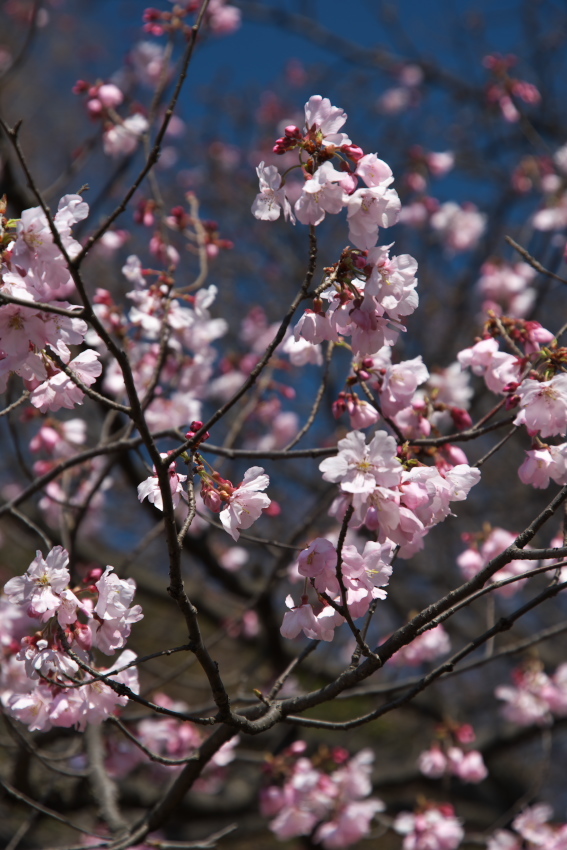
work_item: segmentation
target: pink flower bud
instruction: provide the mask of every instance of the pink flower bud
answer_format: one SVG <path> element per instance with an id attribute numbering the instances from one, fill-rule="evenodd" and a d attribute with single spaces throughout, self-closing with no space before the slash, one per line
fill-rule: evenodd
<path id="1" fill-rule="evenodd" d="M 356 162 L 357 162 L 364 156 L 364 152 L 358 145 L 350 144 L 349 145 L 345 144 L 339 149 L 344 153 L 351 159 Z"/>
<path id="2" fill-rule="evenodd" d="M 294 139 L 298 139 L 302 138 L 302 134 L 300 129 L 295 125 L 287 125 L 284 130 L 285 136 Z"/>
<path id="3" fill-rule="evenodd" d="M 262 512 L 268 516 L 279 516 L 281 513 L 281 507 L 277 501 L 272 500 L 269 506 Z"/>
<path id="4" fill-rule="evenodd" d="M 83 94 L 89 90 L 89 85 L 86 81 L 78 79 L 71 91 L 75 94 Z"/>
<path id="5" fill-rule="evenodd" d="M 457 740 L 461 743 L 473 743 L 476 739 L 476 737 L 473 726 L 469 724 L 464 724 L 457 728 L 455 733 Z"/>
<path id="6" fill-rule="evenodd" d="M 87 102 L 87 110 L 92 116 L 96 116 L 102 112 L 103 106 L 97 98 L 93 98 Z"/>
<path id="7" fill-rule="evenodd" d="M 347 406 L 346 401 L 346 397 L 344 392 L 339 394 L 337 399 L 332 406 L 332 410 L 334 418 L 338 419 L 346 412 Z"/>
<path id="8" fill-rule="evenodd" d="M 98 90 L 97 96 L 102 105 L 107 108 L 114 108 L 123 102 L 123 93 L 115 84 L 102 84 Z"/>
<path id="9" fill-rule="evenodd" d="M 466 410 L 456 407 L 450 407 L 450 413 L 456 428 L 459 430 L 464 430 L 472 426 L 472 418 Z"/>
<path id="10" fill-rule="evenodd" d="M 205 491 L 204 487 L 201 492 L 204 504 L 211 510 L 216 513 L 220 512 L 221 508 L 224 506 L 219 492 L 213 488 L 207 488 Z"/>

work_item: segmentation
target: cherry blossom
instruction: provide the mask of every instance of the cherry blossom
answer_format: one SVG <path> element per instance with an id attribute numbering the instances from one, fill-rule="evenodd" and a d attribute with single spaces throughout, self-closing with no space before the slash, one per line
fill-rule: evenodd
<path id="1" fill-rule="evenodd" d="M 156 472 L 154 475 L 149 477 L 139 484 L 137 489 L 139 502 L 147 498 L 159 510 L 163 511 L 163 499 L 158 478 Z M 174 463 L 168 466 L 169 481 L 171 490 L 173 506 L 177 507 L 181 498 L 182 486 L 182 482 L 186 481 L 187 476 L 177 472 Z M 164 459 L 168 457 L 167 453 L 161 453 L 160 456 Z"/>
<path id="2" fill-rule="evenodd" d="M 308 133 L 315 136 L 320 143 L 325 147 L 333 145 L 337 147 L 351 144 L 351 140 L 343 133 L 337 133 L 347 120 L 347 115 L 341 108 L 332 106 L 329 99 L 315 94 L 305 103 L 305 122 Z"/>
<path id="3" fill-rule="evenodd" d="M 443 626 L 439 624 L 435 628 L 425 631 L 411 642 L 396 652 L 388 662 L 399 665 L 418 666 L 426 662 L 432 661 L 448 653 L 451 649 L 451 642 L 449 636 Z"/>
<path id="4" fill-rule="evenodd" d="M 567 429 L 567 374 L 561 373 L 547 381 L 538 381 L 531 379 L 524 380 L 517 389 L 516 393 L 520 398 L 520 412 L 515 420 L 515 425 L 524 424 L 531 434 L 539 433 L 542 438 L 559 434 L 565 436 Z"/>
<path id="5" fill-rule="evenodd" d="M 348 211 L 347 215 L 349 226 L 349 239 L 359 248 L 366 250 L 373 248 L 378 240 L 379 227 L 390 227 L 398 221 L 401 203 L 395 190 L 380 186 L 357 189 L 348 199 L 347 203 Z"/>
<path id="6" fill-rule="evenodd" d="M 33 405 L 43 412 L 48 410 L 56 411 L 63 407 L 71 409 L 76 405 L 83 403 L 84 393 L 65 372 L 57 371 L 55 375 L 42 383 L 32 392 L 30 400 Z M 68 367 L 84 385 L 91 386 L 102 372 L 102 365 L 98 359 L 100 355 L 95 351 L 88 349 L 68 363 Z"/>
<path id="7" fill-rule="evenodd" d="M 464 831 L 459 820 L 455 817 L 453 808 L 448 803 L 438 807 L 432 805 L 423 811 L 413 814 L 409 812 L 402 812 L 396 817 L 393 827 L 395 831 L 404 836 L 403 850 L 455 850 L 459 845 L 464 837 Z"/>
<path id="8" fill-rule="evenodd" d="M 454 202 L 450 201 L 441 205 L 438 211 L 432 214 L 430 221 L 432 228 L 440 233 L 447 247 L 453 251 L 467 251 L 475 248 L 486 227 L 486 215 L 478 211 L 474 204 L 469 204 L 462 206 Z"/>
<path id="9" fill-rule="evenodd" d="M 220 513 L 219 517 L 225 529 L 235 540 L 239 539 L 241 529 L 247 529 L 259 518 L 263 510 L 269 507 L 271 502 L 268 496 L 260 492 L 266 489 L 269 484 L 269 478 L 261 467 L 252 467 L 246 471 L 242 483 L 230 493 L 227 503 Z"/>
<path id="10" fill-rule="evenodd" d="M 142 135 L 148 130 L 149 124 L 146 118 L 138 112 L 125 118 L 121 123 L 112 125 L 103 133 L 103 149 L 106 154 L 113 157 L 128 155 L 134 152 Z"/>
<path id="11" fill-rule="evenodd" d="M 367 446 L 363 432 L 355 431 L 350 433 L 338 443 L 339 453 L 335 457 L 326 459 L 320 463 L 319 468 L 323 473 L 324 480 L 339 483 L 342 490 L 349 493 L 372 493 L 376 485 L 391 486 L 401 482 L 402 468 L 397 460 L 395 439 L 383 431 L 377 431 Z"/>
<path id="12" fill-rule="evenodd" d="M 290 220 L 294 223 L 295 219 L 289 202 L 281 185 L 281 177 L 276 166 L 270 165 L 266 166 L 262 161 L 256 169 L 260 183 L 260 192 L 257 196 L 252 206 L 252 213 L 257 219 L 273 221 L 279 218 L 281 210 L 283 209 L 285 218 Z"/>
<path id="13" fill-rule="evenodd" d="M 345 194 L 339 183 L 343 176 L 340 172 L 336 172 L 331 162 L 325 162 L 317 170 L 311 179 L 306 180 L 300 197 L 296 202 L 294 206 L 295 213 L 299 221 L 304 224 L 317 225 L 324 220 L 326 212 L 337 213 L 343 208 L 345 201 Z"/>
<path id="14" fill-rule="evenodd" d="M 32 562 L 23 576 L 18 576 L 9 580 L 4 587 L 4 591 L 8 599 L 13 602 L 25 606 L 26 611 L 29 616 L 36 617 L 45 622 L 55 614 L 63 602 L 61 594 L 68 584 L 70 577 L 67 567 L 69 562 L 68 552 L 60 546 L 56 546 L 47 555 L 44 560 L 40 551 L 36 551 L 36 557 Z"/>

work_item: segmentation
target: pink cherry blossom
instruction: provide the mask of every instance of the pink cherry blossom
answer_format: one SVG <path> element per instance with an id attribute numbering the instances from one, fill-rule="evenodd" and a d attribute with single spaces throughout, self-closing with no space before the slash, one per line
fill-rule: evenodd
<path id="1" fill-rule="evenodd" d="M 357 163 L 356 172 L 364 181 L 368 187 L 387 187 L 393 182 L 394 178 L 391 168 L 382 160 L 378 158 L 376 154 L 367 154 L 359 159 Z"/>
<path id="2" fill-rule="evenodd" d="M 457 558 L 457 563 L 466 579 L 472 578 L 495 557 L 503 552 L 506 548 L 514 543 L 516 535 L 504 529 L 496 527 L 492 529 L 480 547 L 469 548 Z M 511 561 L 504 567 L 493 575 L 491 581 L 499 581 L 521 575 L 534 566 L 531 562 L 517 559 Z M 520 580 L 500 588 L 497 592 L 504 596 L 513 595 L 524 583 Z"/>
<path id="3" fill-rule="evenodd" d="M 439 778 L 445 775 L 448 763 L 447 758 L 438 745 L 433 745 L 430 750 L 425 751 L 420 754 L 418 761 L 419 770 L 426 776 L 430 778 Z"/>
<path id="4" fill-rule="evenodd" d="M 330 569 L 334 572 L 337 562 L 337 554 L 334 545 L 328 540 L 324 538 L 318 538 L 309 545 L 309 547 L 301 552 L 298 559 L 298 571 L 300 575 L 307 577 L 315 577 L 324 571 Z"/>
<path id="5" fill-rule="evenodd" d="M 378 239 L 379 227 L 390 227 L 398 221 L 401 203 L 395 190 L 381 186 L 361 188 L 348 197 L 347 205 L 348 209 L 349 238 L 354 245 L 364 251 L 374 247 Z"/>
<path id="6" fill-rule="evenodd" d="M 256 169 L 260 183 L 260 192 L 257 196 L 252 206 L 252 213 L 257 219 L 273 221 L 279 218 L 281 210 L 283 209 L 285 218 L 295 223 L 295 219 L 289 202 L 281 185 L 281 177 L 276 166 L 270 165 L 266 166 L 262 161 Z"/>
<path id="7" fill-rule="evenodd" d="M 113 157 L 128 155 L 134 152 L 142 135 L 148 130 L 149 124 L 146 118 L 138 112 L 125 118 L 121 123 L 110 126 L 103 134 L 103 149 L 106 154 Z"/>
<path id="8" fill-rule="evenodd" d="M 32 562 L 23 576 L 17 576 L 9 580 L 4 587 L 4 591 L 8 599 L 14 603 L 24 605 L 29 616 L 36 617 L 45 622 L 55 614 L 63 601 L 61 594 L 68 584 L 70 579 L 70 575 L 67 567 L 69 560 L 68 552 L 60 546 L 56 546 L 49 552 L 44 560 L 40 551 L 36 551 L 36 557 Z"/>
<path id="9" fill-rule="evenodd" d="M 411 404 L 411 400 L 419 384 L 423 383 L 429 378 L 429 373 L 422 360 L 421 356 L 389 367 L 385 373 L 380 395 L 382 408 L 385 415 L 390 417 Z"/>
<path id="10" fill-rule="evenodd" d="M 137 490 L 138 494 L 138 498 L 140 502 L 147 498 L 159 510 L 163 511 L 163 499 L 157 475 L 155 474 L 149 477 L 139 484 Z M 177 507 L 181 498 L 182 484 L 188 477 L 177 472 L 174 463 L 168 466 L 169 481 L 171 490 L 173 506 Z M 166 458 L 168 453 L 161 453 L 161 458 Z"/>
<path id="11" fill-rule="evenodd" d="M 305 105 L 305 124 L 308 132 L 315 135 L 318 141 L 324 146 L 334 145 L 338 147 L 351 144 L 351 140 L 343 133 L 338 132 L 347 120 L 347 115 L 341 108 L 332 106 L 329 99 L 318 95 L 313 95 Z"/>
<path id="12" fill-rule="evenodd" d="M 311 179 L 306 180 L 301 196 L 296 202 L 294 206 L 295 213 L 299 221 L 304 224 L 317 225 L 321 223 L 325 217 L 326 212 L 333 213 L 339 213 L 344 205 L 346 196 L 339 182 L 343 177 L 342 173 L 335 170 L 331 162 L 325 162 L 317 170 Z"/>
<path id="13" fill-rule="evenodd" d="M 393 827 L 395 831 L 404 836 L 403 850 L 455 850 L 459 845 L 464 837 L 464 831 L 459 820 L 455 816 L 451 806 L 446 804 L 438 808 L 432 806 L 424 811 L 413 814 L 409 812 L 402 812 L 396 817 Z"/>
<path id="14" fill-rule="evenodd" d="M 397 459 L 395 439 L 383 431 L 377 431 L 367 447 L 364 434 L 358 430 L 350 433 L 338 443 L 339 453 L 334 457 L 322 461 L 318 468 L 323 472 L 324 480 L 340 484 L 342 490 L 349 493 L 371 493 L 377 485 L 390 486 L 401 482 L 402 469 Z"/>
<path id="15" fill-rule="evenodd" d="M 392 656 L 390 663 L 401 665 L 418 666 L 425 662 L 432 661 L 439 657 L 448 653 L 451 649 L 451 642 L 449 636 L 443 626 L 440 624 L 434 628 L 424 632 L 416 638 L 409 644 L 403 647 Z"/>
<path id="16" fill-rule="evenodd" d="M 455 252 L 466 251 L 474 249 L 485 230 L 487 217 L 485 213 L 480 213 L 473 204 L 461 206 L 453 201 L 442 204 L 438 211 L 432 214 L 430 221 L 432 228 L 440 233 L 448 249 Z"/>
<path id="17" fill-rule="evenodd" d="M 321 630 L 311 605 L 306 597 L 302 597 L 302 603 L 298 606 L 294 606 L 292 597 L 289 594 L 286 600 L 286 605 L 291 610 L 285 613 L 280 631 L 283 637 L 290 639 L 296 638 L 302 630 L 308 638 L 315 639 L 321 639 Z"/>
<path id="18" fill-rule="evenodd" d="M 514 421 L 516 425 L 524 424 L 530 433 L 539 433 L 542 438 L 559 434 L 565 436 L 567 429 L 567 374 L 562 373 L 557 375 L 548 381 L 538 381 L 531 379 L 524 380 L 517 389 L 516 393 L 520 398 L 520 412 Z"/>
<path id="19" fill-rule="evenodd" d="M 32 392 L 30 400 L 33 405 L 43 412 L 48 410 L 56 411 L 62 407 L 73 409 L 75 405 L 83 403 L 84 393 L 65 372 L 58 371 L 55 375 L 41 384 Z M 102 372 L 102 365 L 98 359 L 100 355 L 95 351 L 88 349 L 69 362 L 68 367 L 84 385 L 91 386 Z"/>
<path id="20" fill-rule="evenodd" d="M 262 511 L 269 507 L 271 502 L 268 496 L 260 492 L 266 489 L 269 484 L 269 478 L 261 467 L 252 467 L 246 471 L 241 485 L 232 491 L 228 502 L 220 513 L 219 517 L 226 531 L 232 536 L 234 540 L 238 540 L 240 533 L 240 529 L 248 529 L 261 515 Z"/>

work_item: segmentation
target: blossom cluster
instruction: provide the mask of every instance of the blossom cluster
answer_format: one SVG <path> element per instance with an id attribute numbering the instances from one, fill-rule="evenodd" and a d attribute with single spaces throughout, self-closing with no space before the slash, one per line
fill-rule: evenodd
<path id="1" fill-rule="evenodd" d="M 447 775 L 457 776 L 462 782 L 475 783 L 481 782 L 489 775 L 481 753 L 477 750 L 471 749 L 463 750 L 461 745 L 473 743 L 476 737 L 473 729 L 470 725 L 454 726 L 445 723 L 437 731 L 439 741 L 435 742 L 430 749 L 421 753 L 418 762 L 420 771 L 429 778 L 440 778 Z"/>
<path id="2" fill-rule="evenodd" d="M 64 299 L 76 290 L 65 257 L 55 241 L 46 216 L 40 207 L 24 210 L 15 227 L 7 227 L 3 236 L 0 259 L 0 295 L 26 303 L 5 303 L 0 308 L 0 391 L 4 392 L 11 373 L 22 377 L 31 393 L 30 402 L 42 412 L 72 407 L 83 402 L 84 393 L 77 382 L 88 387 L 94 383 L 102 370 L 98 352 L 88 348 L 73 358 L 69 347 L 83 344 L 88 329 L 85 320 L 71 316 L 76 307 Z M 72 226 L 88 217 L 88 206 L 79 195 L 67 195 L 60 200 L 54 223 L 60 244 L 71 259 L 79 253 L 81 247 L 71 234 Z M 33 303 L 45 304 L 68 313 L 47 312 Z M 60 369 L 58 360 L 67 366 L 67 371 Z"/>
<path id="3" fill-rule="evenodd" d="M 160 782 L 183 770 L 184 762 L 193 758 L 206 738 L 200 728 L 188 721 L 171 716 L 149 716 L 130 726 L 137 743 L 128 738 L 112 736 L 108 739 L 105 767 L 112 778 L 123 778 L 137 768 L 149 769 L 156 781 Z M 228 741 L 213 755 L 194 787 L 199 792 L 213 793 L 218 790 L 226 774 L 226 767 L 235 759 L 235 749 L 239 739 L 236 735 Z M 185 702 L 171 700 L 166 694 L 159 692 L 154 695 L 153 702 L 157 706 L 182 715 L 190 709 Z"/>
<path id="4" fill-rule="evenodd" d="M 316 844 L 320 844 L 328 850 L 350 846 L 368 834 L 371 822 L 375 814 L 384 810 L 384 805 L 380 799 L 369 797 L 372 789 L 371 773 L 374 756 L 370 749 L 364 749 L 351 758 L 345 749 L 322 750 L 311 759 L 305 755 L 307 744 L 303 741 L 298 741 L 280 755 L 272 759 L 267 767 L 268 781 L 260 791 L 260 804 L 262 815 L 271 818 L 270 828 L 281 841 L 308 834 Z"/>
<path id="5" fill-rule="evenodd" d="M 394 830 L 403 837 L 403 850 L 455 850 L 460 844 L 465 835 L 461 822 L 455 815 L 453 807 L 449 804 L 441 804 L 427 803 L 414 812 L 401 812 L 396 818 L 393 825 Z"/>
<path id="6" fill-rule="evenodd" d="M 560 665 L 552 676 L 548 676 L 539 663 L 534 662 L 526 666 L 514 669 L 512 676 L 514 685 L 500 685 L 494 694 L 505 703 L 501 713 L 510 722 L 523 726 L 534 724 L 544 726 L 552 723 L 554 717 L 567 717 L 567 664 Z"/>
<path id="7" fill-rule="evenodd" d="M 143 617 L 141 606 L 132 604 L 136 583 L 131 579 L 119 579 L 110 567 L 92 569 L 79 587 L 70 588 L 69 557 L 65 549 L 57 545 L 43 558 L 39 551 L 24 575 L 15 577 L 6 582 L 0 603 L 2 610 L 1 643 L 3 654 L 0 676 L 2 704 L 7 712 L 34 730 L 44 731 L 54 726 L 85 728 L 88 723 L 100 723 L 119 706 L 127 705 L 128 696 L 119 696 L 101 677 L 109 674 L 112 681 L 125 685 L 134 693 L 138 693 L 138 675 L 134 664 L 136 657 L 130 649 L 122 652 L 112 669 L 95 668 L 91 665 L 93 648 L 111 656 L 124 647 L 132 626 Z"/>
<path id="8" fill-rule="evenodd" d="M 511 824 L 513 831 L 506 829 L 498 829 L 490 837 L 487 844 L 487 850 L 520 850 L 525 847 L 530 849 L 539 848 L 543 850 L 562 850 L 567 840 L 567 823 L 551 824 L 550 820 L 554 812 L 550 805 L 539 803 L 525 809 L 516 816 Z"/>
<path id="9" fill-rule="evenodd" d="M 165 325 L 169 332 L 167 355 L 160 374 L 160 389 L 146 409 L 145 416 L 150 428 L 157 430 L 184 426 L 201 418 L 203 400 L 210 395 L 210 384 L 217 352 L 211 343 L 226 333 L 228 325 L 224 319 L 212 317 L 210 310 L 215 301 L 218 291 L 214 285 L 200 289 L 193 296 L 184 296 L 173 289 L 173 281 L 169 275 L 143 268 L 141 261 L 136 255 L 130 255 L 121 271 L 132 288 L 125 295 L 133 304 L 127 312 L 117 305 L 108 290 L 98 289 L 94 297 L 96 315 L 108 331 L 121 334 L 126 345 L 137 391 L 143 396 L 153 380 L 160 361 L 160 333 Z M 123 375 L 116 361 L 112 360 L 107 365 L 103 385 L 106 392 L 120 400 L 127 400 Z M 94 334 L 92 344 L 103 348 L 102 341 Z"/>

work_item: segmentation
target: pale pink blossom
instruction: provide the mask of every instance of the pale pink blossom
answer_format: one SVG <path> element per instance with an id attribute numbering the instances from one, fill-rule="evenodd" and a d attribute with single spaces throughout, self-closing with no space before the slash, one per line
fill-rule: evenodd
<path id="1" fill-rule="evenodd" d="M 49 410 L 56 411 L 63 407 L 71 409 L 76 405 L 83 403 L 84 393 L 64 371 L 58 371 L 54 376 L 49 378 L 32 391 L 30 398 L 31 403 L 42 412 Z M 102 365 L 99 361 L 100 354 L 92 349 L 88 349 L 68 363 L 68 367 L 85 386 L 91 386 L 102 372 Z"/>
<path id="2" fill-rule="evenodd" d="M 384 810 L 384 804 L 379 799 L 371 799 L 367 800 L 359 800 L 347 803 L 332 819 L 319 826 L 314 835 L 314 841 L 321 844 L 327 850 L 339 850 L 355 843 L 370 833 L 370 825 L 373 818 L 376 813 Z"/>
<path id="3" fill-rule="evenodd" d="M 380 227 L 389 227 L 395 224 L 398 220 L 401 207 L 401 202 L 395 190 L 379 186 L 358 189 L 348 197 L 347 204 L 348 210 L 347 215 L 349 226 L 349 239 L 357 247 L 363 250 L 372 249 L 376 244 Z"/>
<path id="4" fill-rule="evenodd" d="M 438 211 L 432 214 L 430 221 L 432 228 L 440 233 L 447 247 L 454 252 L 467 251 L 475 248 L 485 229 L 487 217 L 485 213 L 480 213 L 472 203 L 462 206 L 452 201 L 442 204 Z"/>
<path id="5" fill-rule="evenodd" d="M 269 478 L 261 467 L 252 467 L 246 471 L 241 485 L 232 491 L 228 502 L 221 511 L 219 517 L 226 531 L 232 536 L 234 540 L 238 540 L 240 533 L 240 529 L 248 529 L 261 515 L 263 510 L 269 507 L 271 502 L 268 496 L 261 492 L 269 485 Z"/>
<path id="6" fill-rule="evenodd" d="M 402 812 L 396 818 L 393 825 L 394 830 L 404 836 L 403 850 L 455 850 L 460 844 L 465 835 L 460 820 L 455 817 L 452 807 L 445 803 L 441 808 L 431 807 L 424 811 L 413 814 L 409 812 Z"/>
<path id="7" fill-rule="evenodd" d="M 443 626 L 439 624 L 435 628 L 425 631 L 411 642 L 396 652 L 391 658 L 390 663 L 400 665 L 418 666 L 425 662 L 432 661 L 439 657 L 448 653 L 451 649 L 451 642 L 449 636 Z"/>
<path id="8" fill-rule="evenodd" d="M 466 550 L 457 558 L 457 563 L 466 579 L 471 579 L 479 572 L 493 559 L 514 543 L 516 535 L 504 529 L 496 527 L 492 529 L 480 547 L 473 547 Z M 506 566 L 499 570 L 492 576 L 491 581 L 499 581 L 521 575 L 534 566 L 532 562 L 519 559 L 510 561 Z M 497 592 L 504 596 L 513 595 L 524 583 L 520 580 L 500 588 Z"/>
<path id="9" fill-rule="evenodd" d="M 330 569 L 334 572 L 337 562 L 337 556 L 335 546 L 328 540 L 324 538 L 316 538 L 309 546 L 300 553 L 298 560 L 298 571 L 302 576 L 309 577 L 314 577 L 327 570 Z"/>
<path id="10" fill-rule="evenodd" d="M 339 213 L 345 204 L 346 196 L 339 182 L 343 178 L 343 174 L 335 170 L 331 162 L 325 162 L 317 170 L 311 179 L 306 179 L 301 196 L 295 203 L 294 208 L 298 220 L 303 224 L 318 225 L 323 221 L 327 212 L 332 213 Z"/>
<path id="11" fill-rule="evenodd" d="M 281 177 L 276 166 L 272 165 L 265 166 L 262 161 L 256 169 L 260 184 L 260 192 L 256 197 L 252 206 L 252 213 L 257 219 L 273 221 L 279 218 L 282 208 L 285 218 L 295 223 L 295 218 L 289 202 L 281 185 Z"/>
<path id="12" fill-rule="evenodd" d="M 299 338 L 297 339 L 293 336 L 289 336 L 282 346 L 282 351 L 288 355 L 292 365 L 299 367 L 309 364 L 322 365 L 323 361 L 323 356 L 320 346 L 310 342 L 305 338 Z"/>
<path id="13" fill-rule="evenodd" d="M 347 115 L 341 108 L 332 106 L 329 99 L 318 95 L 313 95 L 305 105 L 305 123 L 307 131 L 311 134 L 324 146 L 333 145 L 337 147 L 344 145 L 350 145 L 351 141 L 346 134 L 338 132 L 347 120 Z"/>
<path id="14" fill-rule="evenodd" d="M 389 367 L 386 371 L 380 393 L 381 404 L 384 415 L 391 417 L 411 404 L 412 398 L 418 386 L 426 381 L 429 377 L 429 373 L 420 355 L 412 360 L 404 361 Z"/>
<path id="15" fill-rule="evenodd" d="M 36 557 L 32 562 L 23 576 L 17 576 L 9 580 L 4 587 L 4 592 L 10 601 L 24 606 L 28 616 L 37 617 L 44 623 L 55 614 L 63 601 L 61 594 L 67 587 L 70 579 L 68 568 L 69 558 L 67 551 L 60 546 L 56 546 L 49 552 L 44 560 L 40 551 L 36 551 Z"/>
<path id="16" fill-rule="evenodd" d="M 340 484 L 342 490 L 349 493 L 371 493 L 377 485 L 387 487 L 401 483 L 402 469 L 398 461 L 395 439 L 383 431 L 377 431 L 367 447 L 364 434 L 358 430 L 350 433 L 338 443 L 339 453 L 334 457 L 325 459 L 319 466 L 325 480 Z"/>
<path id="17" fill-rule="evenodd" d="M 439 778 L 445 775 L 448 763 L 447 758 L 441 749 L 438 745 L 433 745 L 430 750 L 427 750 L 421 753 L 418 760 L 418 766 L 421 773 L 430 778 Z"/>
<path id="18" fill-rule="evenodd" d="M 308 601 L 307 597 L 302 597 L 302 603 L 298 606 L 294 606 L 292 597 L 289 594 L 286 599 L 286 606 L 291 609 L 285 613 L 280 631 L 283 637 L 290 639 L 296 638 L 302 630 L 309 639 L 321 639 L 321 630 L 314 613 L 312 605 Z"/>
<path id="19" fill-rule="evenodd" d="M 448 173 L 454 167 L 455 159 L 455 154 L 451 151 L 444 151 L 442 152 L 431 152 L 426 154 L 425 157 L 430 170 L 433 175 L 437 177 L 441 177 Z"/>
<path id="20" fill-rule="evenodd" d="M 539 665 L 534 664 L 526 668 L 515 669 L 512 674 L 515 686 L 503 685 L 498 687 L 494 694 L 505 702 L 502 712 L 505 718 L 512 722 L 523 726 L 535 724 L 541 726 L 551 724 L 553 716 L 564 717 L 567 713 L 567 665 L 561 665 L 552 677 L 548 676 Z"/>
<path id="21" fill-rule="evenodd" d="M 487 261 L 481 268 L 481 276 L 476 285 L 477 289 L 487 301 L 483 306 L 483 310 L 498 308 L 506 314 L 522 318 L 529 312 L 535 300 L 536 292 L 534 288 L 529 286 L 536 274 L 535 270 L 526 263 L 519 263 L 513 264 Z"/>
<path id="22" fill-rule="evenodd" d="M 520 412 L 514 421 L 516 425 L 524 424 L 531 434 L 539 433 L 542 438 L 559 434 L 565 436 L 567 429 L 567 374 L 561 373 L 547 381 L 538 381 L 531 379 L 525 379 L 515 391 L 520 398 Z"/>
<path id="23" fill-rule="evenodd" d="M 470 348 L 465 349 L 458 353 L 457 358 L 463 368 L 471 368 L 474 374 L 483 376 L 487 386 L 492 392 L 503 393 L 507 385 L 518 380 L 520 376 L 522 366 L 518 358 L 513 355 L 499 351 L 498 342 L 492 338 L 480 341 Z"/>
<path id="24" fill-rule="evenodd" d="M 367 154 L 357 161 L 356 173 L 362 178 L 368 187 L 387 187 L 393 182 L 394 178 L 391 168 L 382 160 L 378 158 L 376 154 Z"/>
<path id="25" fill-rule="evenodd" d="M 137 490 L 138 494 L 138 498 L 140 502 L 147 498 L 159 510 L 163 511 L 163 499 L 157 474 L 154 474 L 139 484 Z M 169 482 L 172 496 L 173 507 L 177 507 L 180 501 L 182 489 L 182 484 L 188 477 L 177 472 L 175 468 L 175 463 L 171 463 L 168 467 Z M 168 453 L 161 453 L 161 458 L 166 458 Z"/>
<path id="26" fill-rule="evenodd" d="M 377 409 L 366 401 L 359 398 L 356 393 L 352 393 L 347 397 L 346 404 L 347 409 L 350 419 L 351 428 L 356 430 L 369 427 L 377 423 L 380 418 L 380 414 Z"/>
<path id="27" fill-rule="evenodd" d="M 119 124 L 113 124 L 103 133 L 103 149 L 106 154 L 113 157 L 127 155 L 134 152 L 142 135 L 148 130 L 149 126 L 147 119 L 139 112 L 127 117 Z"/>
<path id="28" fill-rule="evenodd" d="M 302 339 L 313 345 L 317 345 L 325 340 L 338 341 L 338 332 L 331 324 L 328 317 L 326 315 L 307 309 L 301 317 L 294 330 L 295 339 L 298 341 Z"/>
<path id="29" fill-rule="evenodd" d="M 544 489 L 548 487 L 550 479 L 550 473 L 549 469 L 552 463 L 551 455 L 548 449 L 537 449 L 526 451 L 526 458 L 518 470 L 518 475 L 523 484 L 530 484 L 537 489 Z"/>
<path id="30" fill-rule="evenodd" d="M 487 850 L 520 850 L 521 846 L 521 839 L 513 833 L 507 830 L 497 830 L 489 837 L 487 845 Z"/>
<path id="31" fill-rule="evenodd" d="M 489 775 L 481 753 L 475 749 L 464 753 L 462 757 L 453 769 L 454 773 L 464 782 L 474 783 L 478 783 L 482 781 Z"/>

